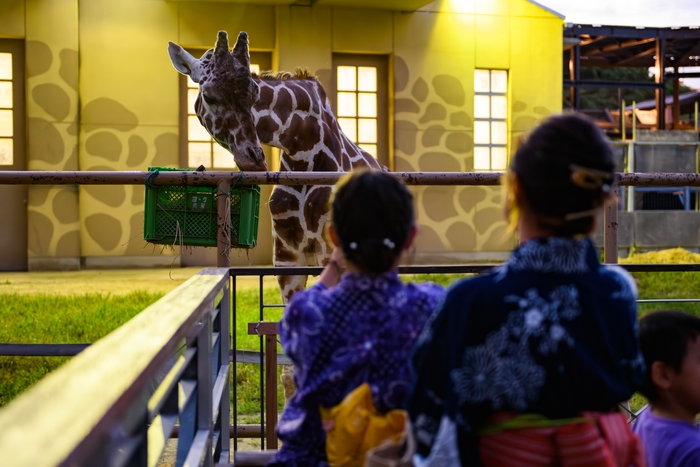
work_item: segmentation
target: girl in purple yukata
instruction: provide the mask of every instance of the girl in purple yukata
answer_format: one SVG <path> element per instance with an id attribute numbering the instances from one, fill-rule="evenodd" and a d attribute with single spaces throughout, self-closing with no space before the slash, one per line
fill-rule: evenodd
<path id="1" fill-rule="evenodd" d="M 401 182 L 386 173 L 375 171 L 360 171 L 348 175 L 337 184 L 332 201 L 331 218 L 327 232 L 336 248 L 318 283 L 309 289 L 294 295 L 280 323 L 280 335 L 283 349 L 294 363 L 297 390 L 283 412 L 277 431 L 282 446 L 269 466 L 326 466 L 325 439 L 319 407 L 335 407 L 354 389 L 366 382 L 370 385 L 375 406 L 382 412 L 405 408 L 412 375 L 410 353 L 424 326 L 443 296 L 443 289 L 434 283 L 405 284 L 398 278 L 397 267 L 403 252 L 411 247 L 417 231 L 411 193 Z"/>

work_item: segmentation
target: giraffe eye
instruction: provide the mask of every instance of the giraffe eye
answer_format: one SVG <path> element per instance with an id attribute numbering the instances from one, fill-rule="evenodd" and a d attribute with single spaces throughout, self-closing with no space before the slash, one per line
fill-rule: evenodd
<path id="1" fill-rule="evenodd" d="M 202 96 L 203 100 L 209 105 L 213 105 L 217 103 L 216 99 L 208 95 L 203 93 Z"/>

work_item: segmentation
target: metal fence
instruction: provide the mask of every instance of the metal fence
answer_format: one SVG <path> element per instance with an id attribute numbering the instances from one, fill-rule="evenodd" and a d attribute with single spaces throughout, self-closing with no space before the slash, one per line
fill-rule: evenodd
<path id="1" fill-rule="evenodd" d="M 226 340 L 221 333 L 237 320 L 234 299 L 230 318 L 228 311 L 230 289 L 236 294 L 236 277 L 259 275 L 261 295 L 264 276 L 292 274 L 318 274 L 321 268 L 230 268 L 225 250 L 228 243 L 225 233 L 230 231 L 230 216 L 219 215 L 219 266 L 227 269 L 206 270 L 147 309 L 127 324 L 92 346 L 0 412 L 0 459 L 14 459 L 10 465 L 95 465 L 95 459 L 110 459 L 111 465 L 156 465 L 166 439 L 176 431 L 179 436 L 177 466 L 184 465 L 188 459 L 208 466 L 230 460 L 227 441 L 230 436 L 260 436 L 262 447 L 275 447 L 274 427 L 277 419 L 276 389 L 273 393 L 268 386 L 277 385 L 275 323 L 265 323 L 265 310 L 278 305 L 259 302 L 259 321 L 248 328 L 260 334 L 260 347 L 256 357 L 249 352 L 229 352 L 229 344 L 235 349 L 235 332 Z M 298 173 L 178 172 L 162 173 L 155 177 L 150 172 L 0 172 L 0 184 L 66 185 L 79 184 L 143 184 L 146 180 L 155 185 L 219 186 L 222 193 L 227 193 L 233 179 L 241 184 L 330 185 L 335 183 L 344 173 Z M 229 362 L 254 362 L 260 364 L 260 426 L 238 426 L 236 388 L 234 384 L 234 425 L 230 428 L 228 409 Z M 499 185 L 501 173 L 393 173 L 396 177 L 411 185 Z M 623 173 L 616 176 L 617 186 L 654 187 L 700 187 L 700 174 Z M 617 263 L 617 205 L 606 207 L 604 253 L 605 263 Z M 404 274 L 457 273 L 480 273 L 494 265 L 457 265 L 453 266 L 413 266 L 400 269 Z M 0 354 L 44 355 L 53 351 L 66 355 L 82 348 L 38 347 L 0 347 Z M 648 265 L 623 265 L 630 271 L 699 271 L 700 264 Z M 226 214 L 226 196 L 219 196 L 219 209 Z M 42 449 L 25 449 L 25 441 L 29 439 Z M 148 393 L 147 385 L 155 380 L 155 392 Z M 178 392 L 186 395 L 184 405 L 175 396 Z"/>

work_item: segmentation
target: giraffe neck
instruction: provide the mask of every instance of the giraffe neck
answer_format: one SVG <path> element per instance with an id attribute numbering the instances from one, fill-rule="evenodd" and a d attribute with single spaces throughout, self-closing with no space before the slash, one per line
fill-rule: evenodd
<path id="1" fill-rule="evenodd" d="M 357 165 L 368 165 L 376 168 L 380 167 L 374 158 L 351 142 L 342 131 L 333 113 L 322 85 L 316 79 L 297 79 L 277 80 L 254 77 L 260 88 L 260 99 L 253 108 L 254 121 L 260 141 L 282 150 L 281 166 L 283 170 L 300 171 L 348 171 Z"/>

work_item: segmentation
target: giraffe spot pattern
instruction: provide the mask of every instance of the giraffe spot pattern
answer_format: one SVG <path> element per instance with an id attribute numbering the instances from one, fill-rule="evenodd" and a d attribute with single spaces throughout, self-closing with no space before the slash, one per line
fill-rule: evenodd
<path id="1" fill-rule="evenodd" d="M 419 123 L 425 123 L 437 120 L 442 120 L 446 118 L 447 114 L 447 110 L 443 105 L 436 103 L 430 103 L 422 117 L 420 118 Z"/>
<path id="2" fill-rule="evenodd" d="M 52 83 L 46 83 L 35 86 L 32 92 L 32 97 L 37 104 L 52 117 L 57 121 L 61 121 L 67 117 L 70 111 L 70 99 L 66 92 L 57 85 Z"/>
<path id="3" fill-rule="evenodd" d="M 28 119 L 28 128 L 29 138 L 32 143 L 29 147 L 29 160 L 36 161 L 42 161 L 51 164 L 57 164 L 61 162 L 65 156 L 65 147 L 63 139 L 57 128 L 50 122 L 42 118 L 33 117 Z"/>
<path id="4" fill-rule="evenodd" d="M 466 212 L 471 212 L 475 207 L 477 203 L 486 199 L 487 193 L 480 187 L 464 187 L 458 196 L 458 201 L 462 209 Z"/>
<path id="5" fill-rule="evenodd" d="M 503 213 L 502 209 L 495 207 L 487 207 L 482 209 L 477 209 L 474 218 L 476 227 L 479 234 L 484 234 L 492 224 L 503 220 Z"/>
<path id="6" fill-rule="evenodd" d="M 126 164 L 129 168 L 133 168 L 138 166 L 146 160 L 148 151 L 147 145 L 144 139 L 137 135 L 133 135 L 129 137 L 128 144 L 129 150 L 127 159 Z"/>
<path id="7" fill-rule="evenodd" d="M 443 99 L 447 103 L 452 105 L 462 107 L 465 103 L 465 92 L 462 83 L 455 77 L 450 75 L 442 74 L 443 75 L 438 75 L 433 78 L 433 87 L 437 95 Z"/>
<path id="8" fill-rule="evenodd" d="M 444 244 L 438 234 L 431 226 L 424 224 L 419 224 L 419 232 L 416 238 L 416 246 L 419 251 L 443 251 L 445 248 Z"/>
<path id="9" fill-rule="evenodd" d="M 135 129 L 138 125 L 138 119 L 136 115 L 122 104 L 112 99 L 106 98 L 97 98 L 87 103 L 82 110 L 81 118 L 85 125 L 85 131 L 88 132 L 94 129 L 91 125 L 98 125 L 102 129 L 112 129 L 120 131 L 130 131 Z M 104 121 L 108 115 L 110 121 Z"/>
<path id="10" fill-rule="evenodd" d="M 87 153 L 91 155 L 109 160 L 114 162 L 119 161 L 122 149 L 122 145 L 118 137 L 112 133 L 101 131 L 88 137 L 85 144 Z"/>
<path id="11" fill-rule="evenodd" d="M 414 101 L 411 99 L 401 98 L 395 100 L 394 105 L 394 109 L 395 113 L 420 113 L 420 106 Z"/>
<path id="12" fill-rule="evenodd" d="M 294 212 L 299 210 L 300 206 L 298 197 L 291 194 L 284 190 L 274 190 L 270 198 L 269 207 L 272 215 L 278 215 L 287 212 Z"/>
<path id="13" fill-rule="evenodd" d="M 50 218 L 43 214 L 35 211 L 28 211 L 28 224 L 34 228 L 28 229 L 28 248 L 30 252 L 37 256 L 44 256 L 48 253 L 51 239 L 54 231 L 54 227 Z"/>
<path id="14" fill-rule="evenodd" d="M 425 101 L 427 97 L 429 92 L 429 88 L 426 82 L 423 78 L 418 78 L 414 84 L 411 92 L 413 97 L 417 100 L 421 102 Z"/>
<path id="15" fill-rule="evenodd" d="M 467 113 L 463 111 L 458 111 L 460 112 L 455 112 L 451 114 L 450 119 L 450 124 L 453 126 L 459 126 L 469 128 L 472 126 L 472 121 L 471 117 Z"/>
<path id="16" fill-rule="evenodd" d="M 446 203 L 446 200 L 452 200 L 456 188 L 450 187 L 429 186 L 423 191 L 422 198 L 423 206 L 429 218 L 434 221 L 440 222 L 455 216 L 458 214 L 452 203 Z"/>
<path id="17" fill-rule="evenodd" d="M 70 156 L 66 160 L 62 170 L 75 171 L 79 170 L 78 149 L 75 143 L 72 150 Z"/>
<path id="18" fill-rule="evenodd" d="M 304 230 L 298 217 L 289 217 L 287 218 L 273 218 L 273 227 L 277 234 L 285 239 L 289 245 L 295 249 L 298 249 L 304 238 Z"/>
<path id="19" fill-rule="evenodd" d="M 120 221 L 111 215 L 100 213 L 90 215 L 85 218 L 85 224 L 86 230 L 91 239 L 106 251 L 110 251 L 118 246 L 122 235 L 122 226 Z"/>
<path id="20" fill-rule="evenodd" d="M 30 78 L 38 76 L 46 72 L 50 69 L 53 62 L 53 55 L 49 46 L 44 42 L 29 40 L 31 41 L 26 41 L 26 56 L 31 57 L 26 64 L 27 77 Z"/>
<path id="21" fill-rule="evenodd" d="M 308 229 L 312 232 L 318 232 L 323 214 L 327 212 L 332 189 L 331 187 L 319 186 L 315 186 L 310 189 L 305 201 L 304 212 L 304 218 Z"/>
<path id="22" fill-rule="evenodd" d="M 125 254 L 130 255 L 137 255 L 141 253 L 144 247 L 143 236 L 143 215 L 140 211 L 131 216 L 129 223 L 129 239 L 126 248 Z"/>
<path id="23" fill-rule="evenodd" d="M 411 122 L 399 120 L 395 122 L 395 129 L 397 133 L 397 136 L 395 144 L 397 149 L 408 155 L 414 154 L 416 147 L 417 126 Z"/>
<path id="24" fill-rule="evenodd" d="M 476 249 L 476 245 L 477 237 L 473 227 L 464 222 L 460 221 L 452 224 L 448 227 L 445 235 L 453 249 L 457 251 L 471 251 Z"/>
<path id="25" fill-rule="evenodd" d="M 42 206 L 46 201 L 52 188 L 53 187 L 47 186 L 39 186 L 31 186 L 28 195 L 28 205 L 33 207 Z"/>
<path id="26" fill-rule="evenodd" d="M 450 154 L 443 152 L 427 152 L 419 157 L 418 164 L 420 170 L 426 172 L 460 172 L 460 162 Z"/>
<path id="27" fill-rule="evenodd" d="M 132 187 L 131 204 L 134 206 L 143 206 L 145 199 L 145 186 L 140 186 L 134 185 Z"/>
<path id="28" fill-rule="evenodd" d="M 71 87 L 73 90 L 78 91 L 79 81 L 79 58 L 77 50 L 64 48 L 59 53 L 60 64 L 59 75 L 67 85 Z"/>
<path id="29" fill-rule="evenodd" d="M 282 125 L 286 125 L 288 119 L 292 112 L 292 95 L 285 87 L 277 91 L 277 98 L 273 107 L 272 110 L 279 118 Z"/>
<path id="30" fill-rule="evenodd" d="M 71 187 L 62 190 L 54 197 L 52 205 L 52 212 L 58 221 L 63 224 L 71 224 L 79 221 L 79 216 L 78 207 L 75 201 L 76 201 L 77 195 L 75 187 Z"/>
<path id="31" fill-rule="evenodd" d="M 441 138 L 445 134 L 445 130 L 443 126 L 439 125 L 432 125 L 423 132 L 422 141 L 423 146 L 428 147 L 439 146 Z"/>
<path id="32" fill-rule="evenodd" d="M 471 152 L 473 148 L 473 139 L 471 135 L 467 133 L 463 132 L 450 132 L 447 136 L 445 143 L 445 146 L 450 150 L 456 153 L 461 154 L 465 154 Z"/>
<path id="33" fill-rule="evenodd" d="M 63 234 L 58 241 L 56 247 L 56 257 L 76 257 L 80 256 L 80 233 L 77 229 Z"/>
<path id="34" fill-rule="evenodd" d="M 126 198 L 126 191 L 125 187 L 121 185 L 107 186 L 101 186 L 85 185 L 83 188 L 91 197 L 113 208 L 117 208 L 123 204 Z"/>
<path id="35" fill-rule="evenodd" d="M 395 54 L 394 61 L 394 87 L 396 92 L 402 92 L 406 87 L 408 83 L 409 79 L 409 70 L 407 65 L 405 61 L 399 56 Z"/>
<path id="36" fill-rule="evenodd" d="M 274 134 L 279 128 L 279 126 L 273 117 L 269 115 L 263 115 L 258 121 L 256 126 L 256 130 L 259 137 L 262 142 L 268 142 L 272 140 Z"/>

